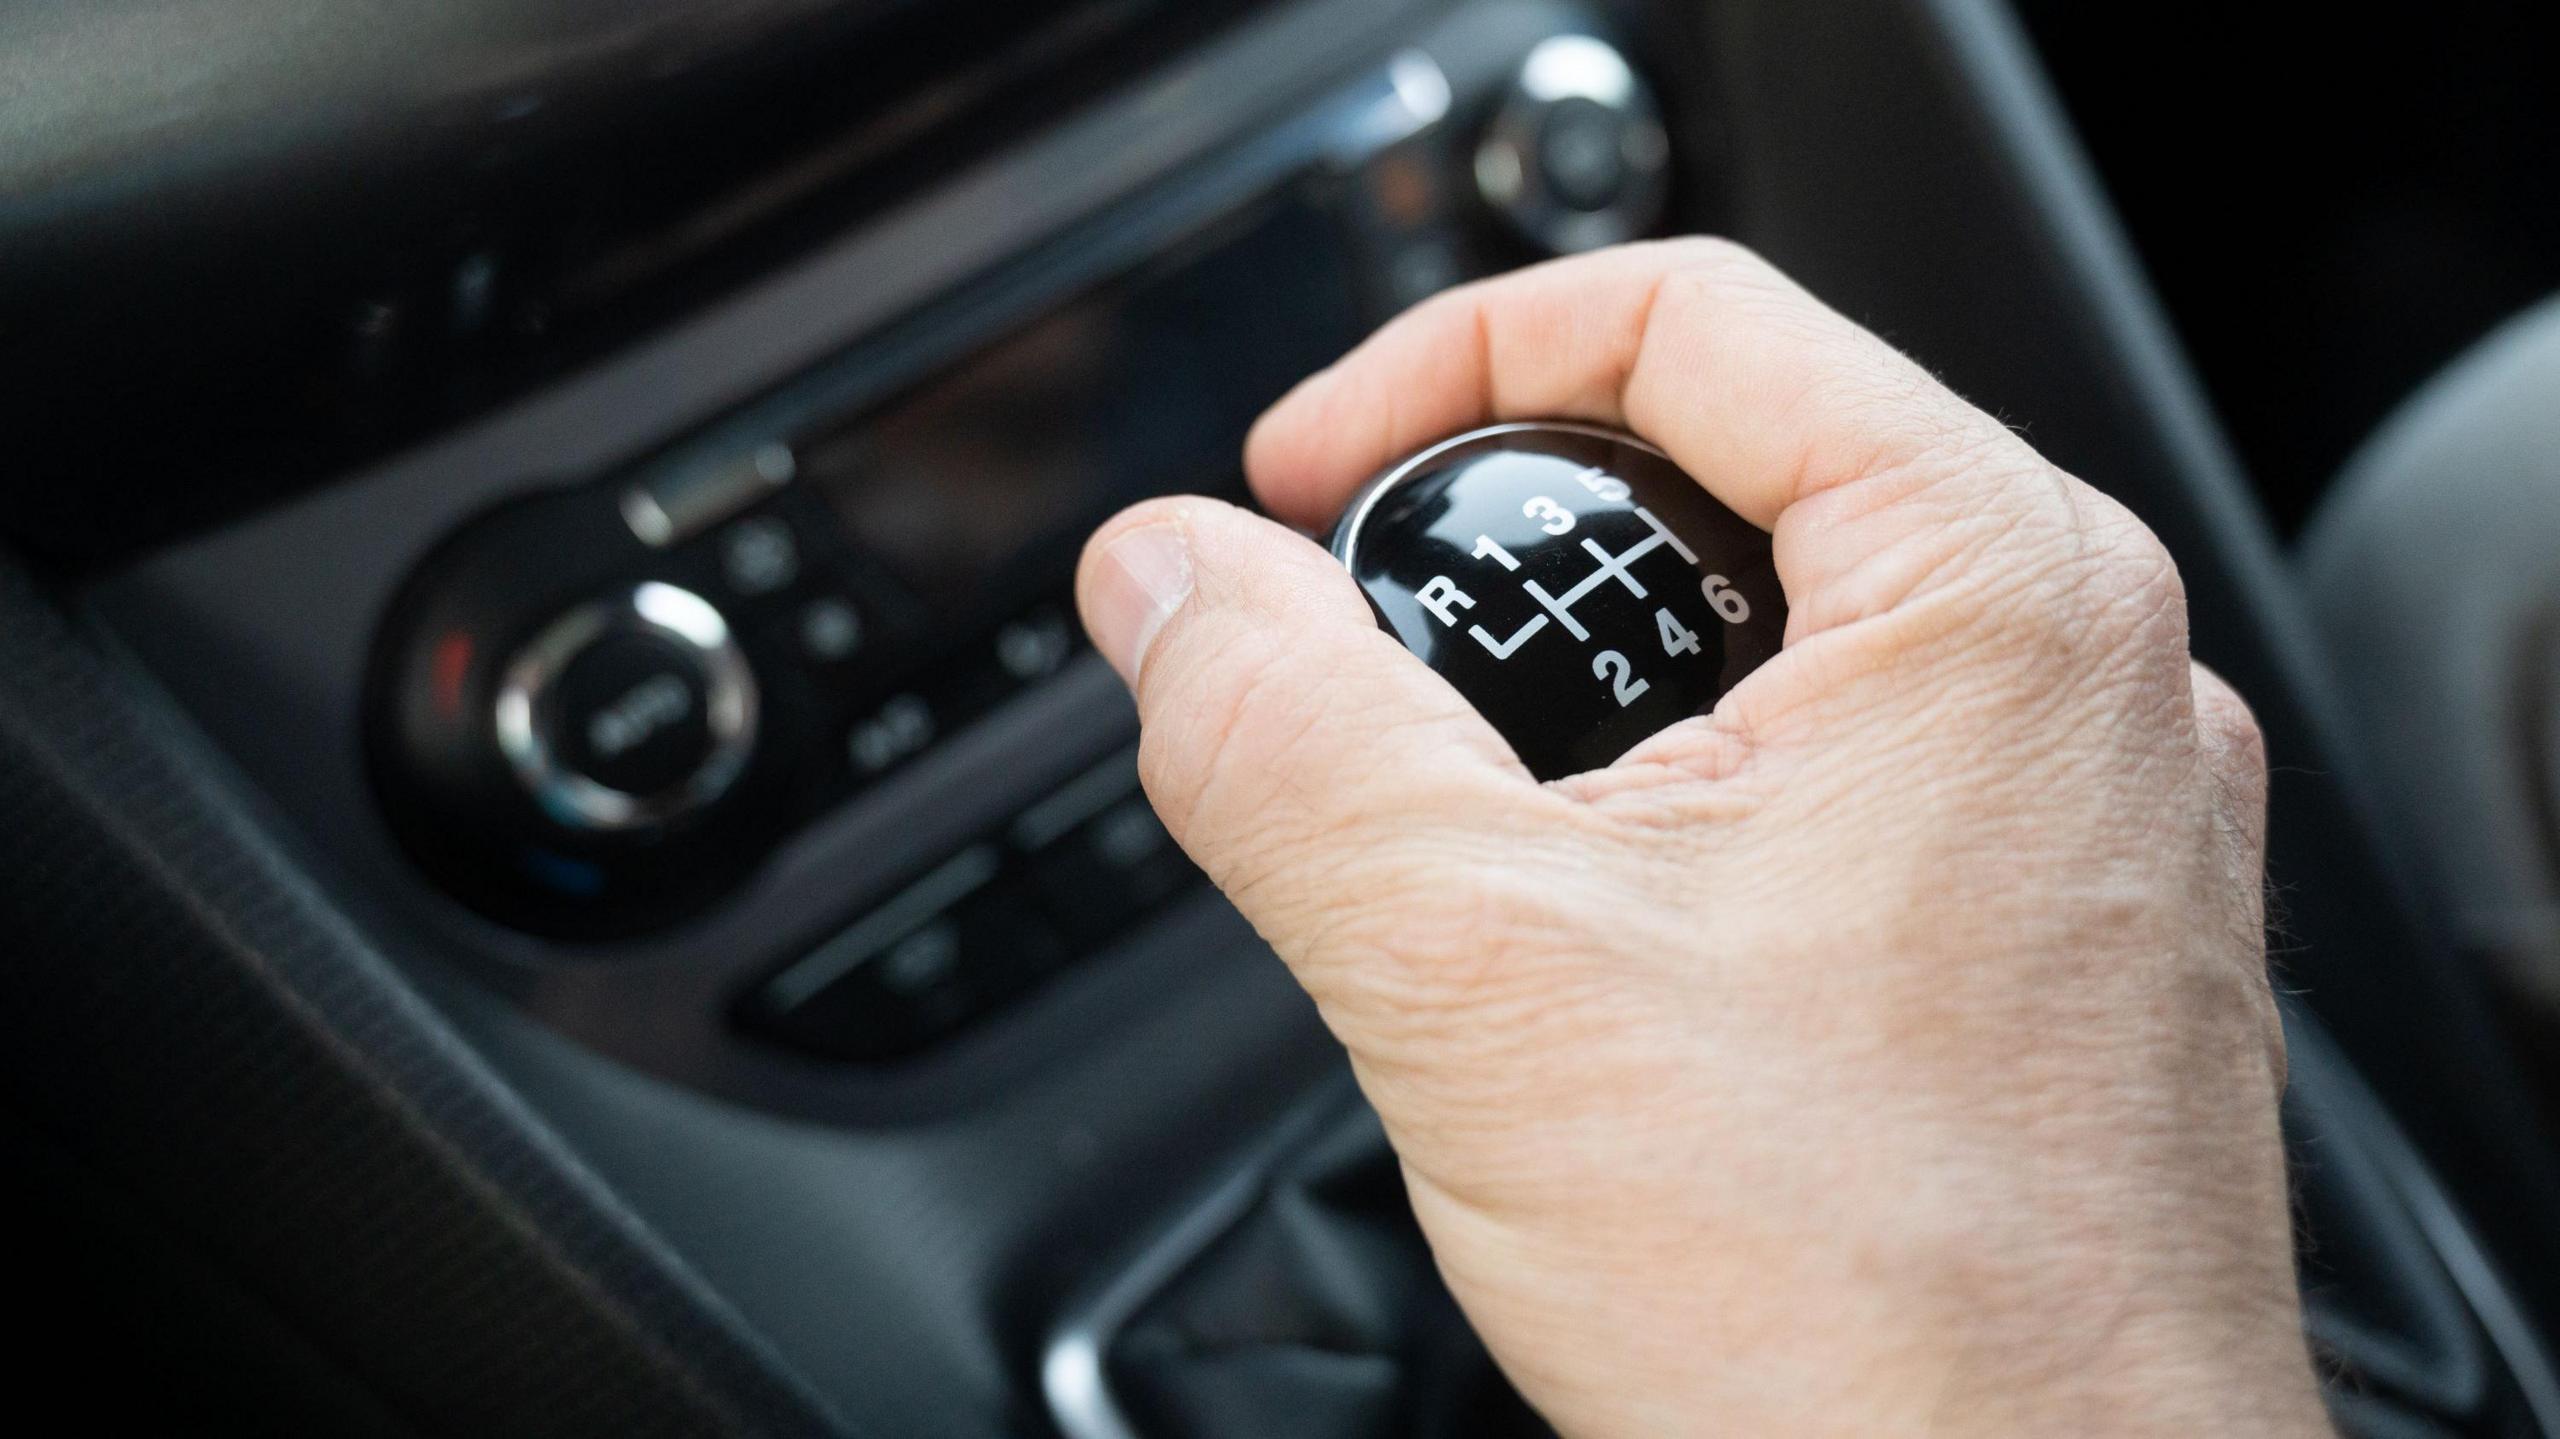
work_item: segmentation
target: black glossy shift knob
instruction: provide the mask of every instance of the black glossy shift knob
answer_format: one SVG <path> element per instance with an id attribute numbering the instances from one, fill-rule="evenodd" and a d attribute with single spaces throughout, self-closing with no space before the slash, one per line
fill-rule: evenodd
<path id="1" fill-rule="evenodd" d="M 1727 509 L 1658 450 L 1628 435 L 1563 423 L 1523 423 L 1477 430 L 1437 444 L 1387 470 L 1357 495 L 1335 530 L 1330 546 L 1364 590 L 1385 629 L 1454 685 L 1504 735 L 1534 775 L 1547 780 L 1604 766 L 1658 730 L 1711 708 L 1727 690 L 1777 652 L 1786 621 L 1768 535 Z"/>

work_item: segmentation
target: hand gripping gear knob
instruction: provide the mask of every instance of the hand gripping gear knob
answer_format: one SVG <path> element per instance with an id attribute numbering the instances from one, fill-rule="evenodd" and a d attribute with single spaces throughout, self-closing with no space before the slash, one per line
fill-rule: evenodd
<path id="1" fill-rule="evenodd" d="M 1630 436 L 1594 427 L 1542 421 L 1494 426 L 1443 441 L 1386 470 L 1358 494 L 1335 529 L 1330 548 L 1362 587 L 1384 628 L 1457 688 L 1508 739 L 1529 769 L 1542 781 L 1603 767 L 1655 732 L 1703 711 L 1779 649 L 1787 615 L 1767 535 L 1719 503 L 1660 451 Z"/>

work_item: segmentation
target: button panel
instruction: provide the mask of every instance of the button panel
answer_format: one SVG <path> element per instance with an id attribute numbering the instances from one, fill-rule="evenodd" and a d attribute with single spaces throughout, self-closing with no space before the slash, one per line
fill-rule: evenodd
<path id="1" fill-rule="evenodd" d="M 1070 595 L 1071 553 L 1024 567 L 1017 602 L 992 593 L 967 613 L 938 613 L 886 567 L 860 554 L 812 495 L 780 484 L 685 533 L 651 528 L 666 541 L 651 546 L 629 526 L 629 491 L 558 491 L 489 516 L 425 565 L 388 629 L 373 740 L 388 816 L 414 856 L 474 907 L 532 931 L 598 939 L 656 927 L 731 883 L 788 831 L 920 760 L 944 739 L 1051 679 L 1087 647 Z"/>
<path id="2" fill-rule="evenodd" d="M 813 718 L 802 776 L 804 808 L 830 807 L 928 753 L 936 743 L 1042 682 L 1088 646 L 1065 583 L 1054 584 L 1031 599 L 961 631 L 961 640 L 896 578 L 854 553 L 806 496 L 785 490 L 669 555 L 675 572 L 715 576 L 742 629 L 758 636 L 806 703 Z"/>
<path id="3" fill-rule="evenodd" d="M 1077 956 L 1106 946 L 1205 881 L 1164 831 L 1140 789 L 1133 746 L 1116 753 L 1022 811 L 1009 824 L 976 838 L 848 926 L 775 973 L 740 1002 L 738 1020 L 749 1031 L 807 1053 L 838 1060 L 886 1060 L 916 1051 L 1031 987 Z"/>
<path id="4" fill-rule="evenodd" d="M 1520 69 L 1491 54 L 1470 63 L 1463 95 L 1423 51 L 1407 52 L 1327 101 L 1323 143 L 1272 157 L 1249 191 L 1185 182 L 1139 222 L 1082 228 L 778 383 L 623 471 L 585 483 L 530 488 L 425 554 L 384 619 L 370 683 L 367 747 L 388 828 L 442 892 L 512 929 L 591 944 L 659 931 L 715 905 L 804 825 L 926 762 L 945 742 L 1078 664 L 1085 643 L 1070 594 L 1077 552 L 1094 525 L 1132 501 L 1174 490 L 1245 494 L 1234 462 L 1254 415 L 1393 311 L 1446 286 L 1522 259 L 1526 238 L 1483 206 L 1486 145 L 1509 145 L 1522 195 L 1623 222 L 1641 212 L 1660 158 L 1639 141 L 1660 134 L 1616 54 L 1588 36 L 1542 46 L 1523 31 Z M 1190 875 L 1141 803 L 1122 798 L 1046 835 L 992 833 L 1005 873 L 950 931 L 964 937 L 1019 920 L 1016 955 L 1103 942 Z M 719 617 L 740 678 L 688 663 L 681 643 L 594 633 L 564 647 L 549 630 L 645 590 L 686 593 Z M 849 972 L 905 977 L 892 1006 L 988 985 L 972 967 L 987 943 L 918 941 L 899 959 L 866 957 Z M 740 693 L 754 700 L 746 744 L 733 733 Z M 542 653 L 536 685 L 510 665 Z M 1550 110 L 1506 109 L 1516 90 Z"/>

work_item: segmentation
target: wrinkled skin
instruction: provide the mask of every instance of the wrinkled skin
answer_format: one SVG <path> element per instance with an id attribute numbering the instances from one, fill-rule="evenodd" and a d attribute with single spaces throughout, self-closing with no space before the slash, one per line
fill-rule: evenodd
<path id="1" fill-rule="evenodd" d="M 1479 283 L 1419 306 L 1277 404 L 1252 434 L 1247 469 L 1274 514 L 1316 529 L 1383 464 L 1454 431 L 1503 418 L 1575 418 L 1633 429 L 1772 536 L 1791 615 L 1785 650 L 1722 701 L 1598 772 L 1540 786 L 1457 694 L 1384 635 L 1338 565 L 1284 526 L 1205 499 L 1152 501 L 1112 521 L 1089 547 L 1078 587 L 1090 627 L 1138 694 L 1146 788 L 1170 827 L 1313 994 L 1386 1124 L 1441 1270 L 1508 1374 L 1565 1434 L 2327 1433 L 2300 1330 L 2277 1118 L 2283 1047 L 2265 974 L 2261 908 L 2264 760 L 2246 706 L 2189 656 L 2183 593 L 2172 561 L 2139 521 L 1741 248 L 1695 239 L 1623 248 Z"/>

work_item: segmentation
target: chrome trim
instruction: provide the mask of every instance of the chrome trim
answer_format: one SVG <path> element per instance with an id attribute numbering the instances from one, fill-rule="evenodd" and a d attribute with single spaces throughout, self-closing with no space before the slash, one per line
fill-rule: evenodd
<path id="1" fill-rule="evenodd" d="M 2545 1434 L 2560 1435 L 2560 1374 L 2533 1322 L 2468 1219 L 2396 1117 L 2326 1027 L 2298 1007 L 2288 1006 L 2284 1021 L 2294 1084 L 2317 1122 L 2331 1126 L 2330 1142 L 2362 1146 L 2397 1194 L 2515 1386 L 2533 1420 Z"/>
<path id="2" fill-rule="evenodd" d="M 1530 240 L 1556 253 L 1573 253 L 1634 239 L 1652 230 L 1661 217 L 1668 189 L 1670 143 L 1646 87 L 1614 46 L 1589 34 L 1559 34 L 1537 44 L 1515 73 L 1511 94 L 1487 126 L 1471 166 L 1482 198 Z M 1625 126 L 1617 145 L 1624 178 L 1620 193 L 1601 210 L 1583 210 L 1564 203 L 1550 193 L 1538 156 L 1546 116 L 1555 105 L 1570 100 L 1588 101 L 1618 115 Z"/>
<path id="3" fill-rule="evenodd" d="M 623 832 L 644 828 L 708 805 L 726 792 L 748 765 L 756 738 L 759 696 L 752 670 L 718 609 L 693 592 L 654 580 L 568 610 L 548 624 L 508 662 L 494 705 L 496 742 L 519 780 L 546 814 L 568 828 L 597 833 Z M 712 748 L 689 778 L 651 795 L 634 795 L 609 787 L 560 763 L 550 735 L 554 685 L 571 662 L 598 641 L 612 634 L 651 634 L 691 653 L 701 668 Z"/>
<path id="4" fill-rule="evenodd" d="M 797 473 L 797 457 L 788 444 L 771 440 L 718 463 L 666 469 L 633 482 L 620 494 L 619 511 L 634 536 L 651 548 L 665 548 L 684 541 L 754 503 L 765 494 L 790 482 Z"/>
<path id="5" fill-rule="evenodd" d="M 2560 1435 L 2560 1380 L 2534 1327 L 2440 1181 L 2406 1145 L 2405 1137 L 2393 1136 L 2402 1144 L 2395 1170 L 2401 1192 L 2419 1226 L 2506 1367 L 2536 1424 L 2548 1435 Z"/>
<path id="6" fill-rule="evenodd" d="M 1351 1113 L 1353 1086 L 1345 1081 L 1329 1084 L 1312 1100 L 1291 1114 L 1256 1147 L 1087 1299 L 1072 1307 L 1042 1355 L 1041 1383 L 1053 1417 L 1066 1439 L 1142 1439 L 1110 1392 L 1107 1359 L 1109 1344 L 1143 1304 L 1246 1215 L 1266 1189 L 1276 1168 L 1324 1126 Z"/>

